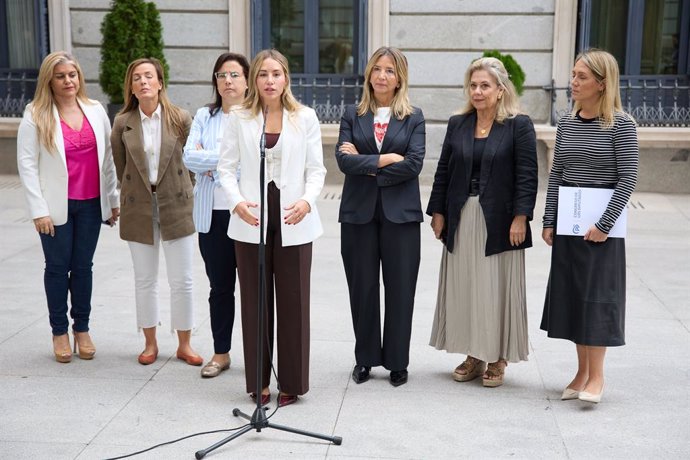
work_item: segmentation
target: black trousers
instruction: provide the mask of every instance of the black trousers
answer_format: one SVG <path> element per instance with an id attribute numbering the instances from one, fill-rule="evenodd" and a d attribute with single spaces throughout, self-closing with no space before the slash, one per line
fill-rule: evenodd
<path id="1" fill-rule="evenodd" d="M 397 224 L 386 219 L 381 208 L 377 205 L 377 211 L 373 220 L 365 224 L 341 224 L 341 253 L 347 278 L 355 337 L 355 355 L 357 364 L 365 366 L 383 366 L 389 370 L 405 370 L 409 363 L 409 351 L 415 291 L 420 261 L 420 224 L 416 222 Z M 382 341 L 380 311 L 380 268 L 383 274 L 385 301 L 385 311 Z"/>
<path id="2" fill-rule="evenodd" d="M 231 347 L 231 338 L 235 315 L 235 293 L 236 270 L 235 245 L 234 240 L 228 237 L 227 233 L 230 216 L 230 210 L 213 210 L 210 231 L 206 233 L 199 233 L 199 248 L 205 264 L 206 273 L 210 283 L 209 305 L 210 309 L 210 320 L 214 343 L 214 353 L 219 354 L 229 353 Z"/>

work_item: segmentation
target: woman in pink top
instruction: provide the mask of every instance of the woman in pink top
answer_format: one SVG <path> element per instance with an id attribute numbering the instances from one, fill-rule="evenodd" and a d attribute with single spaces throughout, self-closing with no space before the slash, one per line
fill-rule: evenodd
<path id="1" fill-rule="evenodd" d="M 46 57 L 41 66 L 33 102 L 27 106 L 17 135 L 17 157 L 19 173 L 36 230 L 39 234 L 45 258 L 44 282 L 53 337 L 53 347 L 56 360 L 63 363 L 70 362 L 72 356 L 68 332 L 69 325 L 67 299 L 69 293 L 71 304 L 69 312 L 73 320 L 74 346 L 81 359 L 92 359 L 96 349 L 88 333 L 92 290 L 92 262 L 102 222 L 114 225 L 119 215 L 119 197 L 116 186 L 117 182 L 110 144 L 110 125 L 106 112 L 100 104 L 87 98 L 82 71 L 75 58 L 64 52 L 54 52 Z"/>

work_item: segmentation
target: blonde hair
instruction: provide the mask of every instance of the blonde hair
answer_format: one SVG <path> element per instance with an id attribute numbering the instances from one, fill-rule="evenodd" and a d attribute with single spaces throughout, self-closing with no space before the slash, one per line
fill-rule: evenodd
<path id="1" fill-rule="evenodd" d="M 596 106 L 596 113 L 601 122 L 604 129 L 609 129 L 613 127 L 616 113 L 622 113 L 632 120 L 632 117 L 624 112 L 621 100 L 619 82 L 620 77 L 618 64 L 614 56 L 604 50 L 596 49 L 589 49 L 582 52 L 576 57 L 575 62 L 581 61 L 592 73 L 596 81 L 604 86 Z M 576 101 L 573 106 L 572 117 L 582 108 L 580 103 Z"/>
<path id="2" fill-rule="evenodd" d="M 155 58 L 140 58 L 130 63 L 126 71 L 123 93 L 124 99 L 124 105 L 118 114 L 123 114 L 139 109 L 139 102 L 132 92 L 133 76 L 134 70 L 141 64 L 149 64 L 154 65 L 161 88 L 158 93 L 158 101 L 162 109 L 162 120 L 168 128 L 179 136 L 184 137 L 185 131 L 185 119 L 184 112 L 170 101 L 167 95 L 166 87 L 164 77 L 164 70 L 160 61 Z"/>
<path id="3" fill-rule="evenodd" d="M 464 92 L 467 99 L 465 106 L 458 112 L 461 114 L 471 113 L 476 111 L 471 101 L 471 90 L 470 86 L 473 73 L 477 71 L 483 70 L 487 72 L 494 78 L 495 82 L 503 91 L 501 96 L 497 102 L 497 107 L 495 119 L 499 122 L 503 122 L 507 118 L 511 118 L 521 113 L 519 105 L 519 99 L 515 88 L 502 62 L 498 59 L 491 57 L 483 57 L 473 61 L 468 68 L 465 74 L 464 85 Z"/>
<path id="4" fill-rule="evenodd" d="M 291 114 L 296 113 L 302 106 L 296 99 L 292 93 L 290 87 L 291 81 L 290 77 L 288 59 L 276 49 L 267 49 L 259 52 L 254 58 L 250 66 L 247 95 L 242 105 L 243 108 L 248 110 L 252 115 L 257 116 L 262 110 L 261 100 L 257 86 L 256 81 L 264 61 L 268 59 L 272 59 L 279 63 L 285 75 L 285 86 L 281 98 L 281 105 Z"/>
<path id="5" fill-rule="evenodd" d="M 79 88 L 76 94 L 76 99 L 86 104 L 92 104 L 86 94 L 85 83 L 82 70 L 77 60 L 71 55 L 63 51 L 58 51 L 50 54 L 43 60 L 39 72 L 34 98 L 31 104 L 31 114 L 37 129 L 39 143 L 45 147 L 51 154 L 58 151 L 54 136 L 58 125 L 55 119 L 53 111 L 56 104 L 50 83 L 53 76 L 54 70 L 57 65 L 66 64 L 71 65 L 76 69 L 79 83 Z"/>
<path id="6" fill-rule="evenodd" d="M 399 86 L 396 90 L 391 105 L 391 112 L 393 116 L 399 120 L 412 114 L 414 110 L 409 100 L 408 91 L 408 66 L 407 59 L 403 53 L 398 49 L 393 47 L 381 47 L 375 51 L 367 63 L 364 74 L 364 85 L 362 99 L 357 107 L 357 115 L 362 116 L 369 112 L 376 113 L 378 105 L 374 96 L 370 81 L 371 74 L 375 65 L 380 58 L 384 56 L 389 56 L 393 60 L 395 69 L 396 76 Z"/>

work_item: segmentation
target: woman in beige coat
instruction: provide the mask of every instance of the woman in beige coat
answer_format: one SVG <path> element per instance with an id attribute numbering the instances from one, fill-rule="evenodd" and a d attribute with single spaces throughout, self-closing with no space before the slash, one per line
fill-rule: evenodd
<path id="1" fill-rule="evenodd" d="M 182 153 L 191 124 L 191 118 L 188 113 L 173 105 L 165 92 L 163 68 L 159 61 L 153 58 L 144 58 L 133 61 L 128 67 L 125 82 L 124 107 L 115 119 L 111 139 L 114 160 L 121 187 L 121 218 L 120 237 L 129 243 L 134 268 L 137 312 L 137 326 L 144 330 L 145 348 L 138 358 L 139 363 L 145 365 L 152 364 L 158 356 L 156 328 L 160 323 L 158 303 L 158 277 L 159 249 L 162 245 L 165 257 L 171 300 L 171 330 L 176 330 L 179 342 L 176 357 L 192 365 L 201 365 L 203 360 L 190 346 L 191 330 L 193 326 L 192 307 L 192 263 L 195 231 L 192 218 L 193 184 L 190 173 L 183 164 Z"/>

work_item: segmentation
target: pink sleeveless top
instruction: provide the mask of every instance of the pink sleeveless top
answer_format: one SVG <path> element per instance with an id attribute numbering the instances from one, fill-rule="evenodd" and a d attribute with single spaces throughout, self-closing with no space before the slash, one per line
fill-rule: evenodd
<path id="1" fill-rule="evenodd" d="M 81 131 L 76 131 L 61 119 L 61 129 L 63 134 L 68 174 L 68 199 L 83 200 L 99 197 L 100 193 L 100 174 L 99 170 L 97 145 L 94 132 L 86 116 L 84 116 Z"/>

